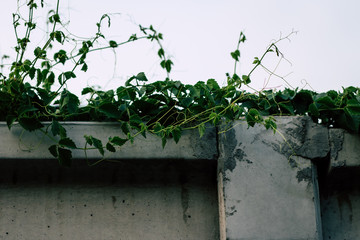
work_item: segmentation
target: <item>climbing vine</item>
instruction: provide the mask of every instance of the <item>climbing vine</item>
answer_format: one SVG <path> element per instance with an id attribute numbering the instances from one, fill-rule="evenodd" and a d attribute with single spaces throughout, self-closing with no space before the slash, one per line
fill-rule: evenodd
<path id="1" fill-rule="evenodd" d="M 279 57 L 283 56 L 277 45 L 283 38 L 269 45 L 262 56 L 254 58 L 252 71 L 245 75 L 237 74 L 237 64 L 240 58 L 240 47 L 246 40 L 245 34 L 241 33 L 236 48 L 230 55 L 234 61 L 234 72 L 226 74 L 228 83 L 221 87 L 213 78 L 204 82 L 200 81 L 193 85 L 172 80 L 170 75 L 173 64 L 162 45 L 163 35 L 155 30 L 153 26 L 145 27 L 140 25 L 138 33 L 132 34 L 126 41 L 120 42 L 109 40 L 102 34 L 102 28 L 111 25 L 111 16 L 104 14 L 96 25 L 97 31 L 93 37 L 86 40 L 75 39 L 66 34 L 59 12 L 60 0 L 56 1 L 56 8 L 49 12 L 48 22 L 51 30 L 46 34 L 47 39 L 44 45 L 30 49 L 29 45 L 31 34 L 37 27 L 34 18 L 35 11 L 44 5 L 44 1 L 27 0 L 26 4 L 28 11 L 28 17 L 24 18 L 17 13 L 13 15 L 13 24 L 17 42 L 15 48 L 15 59 L 9 67 L 9 73 L 0 73 L 0 120 L 6 122 L 10 130 L 16 121 L 27 131 L 41 131 L 53 141 L 48 151 L 64 166 L 71 166 L 72 149 L 95 149 L 104 156 L 105 151 L 114 152 L 127 142 L 133 142 L 138 135 L 154 134 L 160 136 L 163 148 L 169 140 L 179 141 L 184 130 L 189 129 L 198 129 L 200 136 L 204 134 L 207 124 L 227 126 L 225 123 L 240 119 L 246 121 L 248 125 L 262 124 L 268 129 L 276 131 L 276 122 L 273 116 L 296 115 L 308 115 L 316 122 L 331 127 L 339 127 L 359 134 L 360 118 L 360 89 L 356 87 L 344 88 L 342 92 L 332 91 L 317 93 L 309 90 L 288 88 L 280 91 L 268 90 L 249 92 L 243 90 L 243 86 L 250 86 L 252 73 L 259 68 L 266 68 L 262 61 L 271 53 Z M 77 71 L 88 71 L 87 56 L 95 51 L 118 48 L 128 44 L 133 44 L 141 39 L 157 43 L 158 48 L 157 53 L 161 67 L 168 75 L 163 81 L 149 82 L 145 72 L 137 73 L 116 89 L 105 91 L 89 87 L 84 88 L 81 94 L 86 96 L 86 104 L 81 104 L 79 98 L 67 88 L 67 82 L 76 78 Z M 78 146 L 67 134 L 62 121 L 116 121 L 124 135 L 112 136 L 105 142 L 84 132 L 86 146 Z M 78 47 L 67 53 L 67 43 L 76 41 Z M 106 46 L 96 46 L 100 39 L 109 42 Z M 2 72 L 5 66 L 3 61 L 10 59 L 4 55 L 1 65 Z M 19 32 L 19 28 L 23 28 L 23 36 Z M 62 66 L 61 71 L 56 70 L 58 66 Z M 44 121 L 50 122 L 45 128 Z"/>

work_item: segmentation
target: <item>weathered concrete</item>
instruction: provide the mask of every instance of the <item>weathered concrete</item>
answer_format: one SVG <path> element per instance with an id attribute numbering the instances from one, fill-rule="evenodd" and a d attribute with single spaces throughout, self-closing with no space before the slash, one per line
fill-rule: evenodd
<path id="1" fill-rule="evenodd" d="M 109 159 L 166 159 L 170 158 L 183 159 L 216 159 L 218 154 L 216 146 L 216 129 L 212 127 L 206 129 L 205 133 L 200 142 L 199 133 L 195 131 L 186 131 L 177 145 L 171 138 L 167 142 L 166 148 L 163 149 L 158 137 L 147 133 L 147 139 L 139 135 L 132 145 L 129 141 L 114 153 L 106 151 L 105 157 Z M 48 137 L 40 131 L 35 131 L 30 133 L 23 130 L 19 125 L 15 124 L 9 132 L 5 122 L 0 122 L 0 159 L 26 159 L 53 158 L 48 149 L 54 142 Z M 103 141 L 104 147 L 107 142 L 109 137 L 118 136 L 123 136 L 119 124 L 115 123 L 79 122 L 66 122 L 63 125 L 67 131 L 68 136 L 75 142 L 78 147 L 85 147 L 85 142 L 84 135 L 91 135 Z M 87 158 L 92 159 L 98 159 L 102 157 L 96 149 L 87 151 Z M 85 154 L 83 150 L 73 150 L 73 158 L 85 158 Z M 49 135 L 52 135 L 49 129 Z"/>
<path id="2" fill-rule="evenodd" d="M 328 129 L 314 123 L 307 117 L 278 117 L 277 122 L 279 132 L 275 134 L 260 125 L 250 129 L 244 121 L 235 121 L 225 133 L 217 135 L 217 128 L 208 128 L 203 138 L 199 138 L 197 131 L 186 131 L 177 146 L 170 138 L 164 150 L 157 136 L 138 137 L 133 144 L 127 143 L 114 154 L 106 153 L 106 159 L 117 163 L 105 162 L 94 167 L 87 167 L 83 151 L 73 151 L 74 165 L 71 169 L 61 168 L 47 150 L 53 142 L 39 131 L 31 133 L 23 132 L 19 126 L 14 126 L 9 133 L 5 123 L 0 124 L 0 239 L 198 239 L 243 240 L 268 239 L 277 240 L 326 239 L 360 239 L 360 156 L 360 137 L 339 129 Z M 119 125 L 115 123 L 65 123 L 68 134 L 80 148 L 85 145 L 84 134 L 91 135 L 102 140 L 104 144 L 109 136 L 119 135 Z M 95 161 L 101 158 L 98 150 L 87 151 L 88 158 Z M 318 184 L 318 172 L 319 176 L 320 194 Z"/>
<path id="3" fill-rule="evenodd" d="M 347 239 L 360 239 L 360 151 L 360 136 L 356 134 L 351 134 L 341 129 L 330 129 L 329 133 L 331 148 L 330 160 L 327 172 L 322 178 L 320 183 L 321 197 L 321 206 L 323 229 L 324 239 L 340 240 Z"/>
<path id="4" fill-rule="evenodd" d="M 338 240 L 349 239 L 360 239 L 360 167 L 338 167 L 332 169 L 331 173 L 324 179 L 321 185 L 321 204 L 322 216 L 324 239 Z"/>
<path id="5" fill-rule="evenodd" d="M 360 138 L 358 134 L 352 134 L 348 133 L 344 130 L 340 129 L 329 129 L 330 137 L 331 149 L 330 168 L 344 167 L 360 167 Z"/>
<path id="6" fill-rule="evenodd" d="M 90 168 L 83 162 L 76 161 L 71 169 L 59 167 L 56 160 L 0 160 L 0 239 L 14 239 L 19 240 L 26 239 L 117 239 L 152 239 L 156 240 L 161 239 L 218 239 L 218 216 L 216 182 L 216 162 L 204 160 L 143 160 L 121 161 L 115 164 L 106 163 Z"/>
<path id="7" fill-rule="evenodd" d="M 246 123 L 242 124 L 237 123 L 223 135 L 220 137 L 219 144 L 220 155 L 219 162 L 220 171 L 223 175 L 223 187 L 226 216 L 226 240 L 255 239 L 318 239 L 312 171 L 312 164 L 310 160 L 295 155 L 294 148 L 301 149 L 302 144 L 306 138 L 306 124 L 308 120 L 303 118 L 277 118 L 278 129 L 282 134 L 274 134 L 261 126 L 248 129 Z M 304 149 L 304 153 L 311 152 Z"/>

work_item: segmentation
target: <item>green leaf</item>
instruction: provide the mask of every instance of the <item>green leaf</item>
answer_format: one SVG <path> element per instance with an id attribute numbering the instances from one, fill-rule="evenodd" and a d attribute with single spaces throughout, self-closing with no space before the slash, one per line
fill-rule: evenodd
<path id="1" fill-rule="evenodd" d="M 191 97 L 186 97 L 182 99 L 181 98 L 181 102 L 180 100 L 182 107 L 183 105 L 186 109 L 187 108 L 192 104 L 194 99 Z"/>
<path id="2" fill-rule="evenodd" d="M 140 72 L 140 74 L 139 72 L 135 78 L 140 81 L 148 81 L 147 77 L 146 77 L 144 72 Z"/>
<path id="3" fill-rule="evenodd" d="M 157 121 L 154 127 L 154 129 L 153 129 L 155 134 L 159 134 L 163 128 L 163 126 L 158 122 Z"/>
<path id="4" fill-rule="evenodd" d="M 121 130 L 122 130 L 124 134 L 129 134 L 130 132 L 129 128 L 129 124 L 127 122 L 123 122 L 121 125 Z"/>
<path id="5" fill-rule="evenodd" d="M 85 63 L 83 63 L 81 70 L 82 71 L 87 72 L 88 68 L 88 65 Z"/>
<path id="6" fill-rule="evenodd" d="M 279 103 L 278 105 L 280 106 L 281 110 L 286 110 L 286 112 L 292 115 L 294 115 L 294 110 L 292 105 L 291 102 L 286 102 L 288 103 Z"/>
<path id="7" fill-rule="evenodd" d="M 52 120 L 51 129 L 51 131 L 54 137 L 55 136 L 60 135 L 61 138 L 66 138 L 67 134 L 66 135 L 66 130 L 58 121 L 54 120 Z"/>
<path id="8" fill-rule="evenodd" d="M 205 131 L 206 127 L 205 129 L 205 124 L 203 123 L 198 126 L 199 134 L 200 138 L 204 135 Z"/>
<path id="9" fill-rule="evenodd" d="M 10 130 L 13 124 L 17 118 L 16 116 L 12 115 L 7 115 L 6 118 L 7 125 L 9 129 Z"/>
<path id="10" fill-rule="evenodd" d="M 36 70 L 37 76 L 37 86 L 38 86 L 43 82 L 44 78 L 40 69 L 38 69 Z"/>
<path id="11" fill-rule="evenodd" d="M 165 70 L 169 73 L 171 70 L 173 63 L 171 60 L 162 60 L 160 64 L 162 68 L 167 69 Z"/>
<path id="12" fill-rule="evenodd" d="M 51 145 L 48 149 L 51 154 L 55 157 L 57 158 L 58 156 L 58 152 L 57 147 L 59 146 L 55 145 Z"/>
<path id="13" fill-rule="evenodd" d="M 111 152 L 116 152 L 116 150 L 113 145 L 108 142 L 106 145 L 106 149 Z"/>
<path id="14" fill-rule="evenodd" d="M 249 126 L 253 127 L 256 123 L 261 123 L 263 119 L 262 118 L 260 114 L 257 109 L 251 108 L 246 116 L 246 120 Z"/>
<path id="15" fill-rule="evenodd" d="M 320 115 L 319 111 L 317 107 L 314 103 L 311 103 L 309 106 L 308 113 L 309 111 L 309 114 L 315 117 L 318 117 Z"/>
<path id="16" fill-rule="evenodd" d="M 293 104 L 297 114 L 301 114 L 302 115 L 306 113 L 309 108 L 309 105 L 314 102 L 313 101 L 312 95 L 310 91 L 306 90 L 302 90 L 296 94 L 293 100 Z"/>
<path id="17" fill-rule="evenodd" d="M 118 43 L 117 45 L 116 41 L 110 40 L 109 42 L 109 46 L 113 48 L 114 48 L 118 47 Z"/>
<path id="18" fill-rule="evenodd" d="M 165 135 L 161 138 L 162 142 L 162 148 L 164 149 L 165 146 L 167 142 L 166 136 Z"/>
<path id="19" fill-rule="evenodd" d="M 104 151 L 102 143 L 102 141 L 96 138 L 92 137 L 93 144 L 95 148 L 97 148 L 101 155 L 104 155 Z"/>
<path id="20" fill-rule="evenodd" d="M 65 39 L 65 34 L 61 31 L 55 31 L 54 34 L 55 34 L 55 38 L 59 43 L 63 44 L 63 43 Z"/>
<path id="21" fill-rule="evenodd" d="M 32 67 L 31 67 L 29 71 L 29 77 L 32 79 L 30 80 L 34 79 L 36 71 L 36 68 Z"/>
<path id="22" fill-rule="evenodd" d="M 161 58 L 165 56 L 165 53 L 163 48 L 160 48 L 158 51 L 158 56 Z"/>
<path id="23" fill-rule="evenodd" d="M 44 88 L 48 90 L 49 91 L 55 80 L 55 74 L 52 72 L 51 71 L 49 75 L 46 79 L 44 84 Z"/>
<path id="24" fill-rule="evenodd" d="M 236 61 L 239 61 L 240 56 L 240 52 L 238 49 L 236 50 L 235 51 L 230 53 L 232 58 Z"/>
<path id="25" fill-rule="evenodd" d="M 64 65 L 66 61 L 67 60 L 68 60 L 67 54 L 65 50 L 60 50 L 60 51 L 55 53 L 54 56 L 54 60 L 63 64 Z"/>
<path id="26" fill-rule="evenodd" d="M 354 99 L 351 99 L 347 101 L 347 106 L 345 107 L 348 113 L 351 115 L 359 116 L 360 114 L 360 103 Z"/>
<path id="27" fill-rule="evenodd" d="M 187 85 L 185 86 L 189 89 L 190 93 L 190 96 L 196 98 L 194 97 L 200 98 L 201 94 L 200 96 L 200 90 L 197 88 L 191 85 Z"/>
<path id="28" fill-rule="evenodd" d="M 73 94 L 65 89 L 64 90 L 61 94 L 60 103 L 60 110 L 65 110 L 65 109 L 70 113 L 76 113 L 78 109 L 80 102 L 77 96 Z"/>
<path id="29" fill-rule="evenodd" d="M 258 57 L 255 57 L 253 63 L 254 64 L 260 64 L 260 59 L 259 61 Z"/>
<path id="30" fill-rule="evenodd" d="M 73 78 L 76 78 L 76 76 L 74 72 L 72 71 L 67 71 L 69 72 L 65 72 L 63 73 L 66 80 Z"/>
<path id="31" fill-rule="evenodd" d="M 29 131 L 33 131 L 41 128 L 45 126 L 38 120 L 39 119 L 26 117 L 22 117 L 18 119 L 19 123 L 24 129 Z"/>
<path id="32" fill-rule="evenodd" d="M 102 141 L 92 136 L 88 136 L 86 135 L 83 137 L 85 137 L 87 144 L 91 145 L 92 147 L 92 145 L 96 148 L 97 148 L 101 155 L 104 155 L 104 151 L 102 143 Z"/>
<path id="33" fill-rule="evenodd" d="M 272 117 L 268 117 L 270 118 L 265 119 L 265 125 L 266 129 L 272 129 L 275 135 L 276 132 L 277 126 L 278 125 L 274 122 L 277 121 Z"/>
<path id="34" fill-rule="evenodd" d="M 100 105 L 98 109 L 98 111 L 104 114 L 108 117 L 111 118 L 116 118 L 114 119 L 120 118 L 122 114 L 114 104 L 110 103 L 105 103 L 101 105 Z"/>
<path id="35" fill-rule="evenodd" d="M 207 85 L 210 89 L 211 90 L 219 90 L 220 88 L 218 84 L 215 80 L 216 79 L 208 79 L 207 81 Z"/>
<path id="36" fill-rule="evenodd" d="M 326 95 L 327 96 L 324 96 L 320 97 L 315 100 L 318 105 L 319 103 L 318 108 L 321 109 L 328 109 L 335 108 L 336 106 L 334 102 L 330 97 Z"/>
<path id="37" fill-rule="evenodd" d="M 175 142 L 178 143 L 181 137 L 182 133 L 181 127 L 180 126 L 176 126 L 172 131 L 173 132 L 171 132 Z"/>
<path id="38" fill-rule="evenodd" d="M 242 79 L 245 84 L 247 84 L 251 83 L 250 77 L 247 75 L 242 75 Z"/>
<path id="39" fill-rule="evenodd" d="M 87 94 L 88 93 L 93 93 L 94 91 L 94 89 L 90 87 L 87 87 L 83 89 L 81 93 L 83 95 Z"/>
<path id="40" fill-rule="evenodd" d="M 115 136 L 116 137 L 109 138 L 109 142 L 115 145 L 120 146 L 124 145 L 129 139 L 125 139 Z"/>
<path id="41" fill-rule="evenodd" d="M 64 138 L 59 141 L 59 145 L 62 145 L 60 146 L 65 147 L 73 149 L 77 148 L 75 143 L 69 138 Z"/>
<path id="42" fill-rule="evenodd" d="M 86 141 L 86 143 L 92 146 L 93 145 L 92 136 L 84 135 L 84 137 Z"/>
<path id="43" fill-rule="evenodd" d="M 59 147 L 57 147 L 58 153 L 58 160 L 61 166 L 71 167 L 72 159 L 72 152 L 70 150 Z"/>

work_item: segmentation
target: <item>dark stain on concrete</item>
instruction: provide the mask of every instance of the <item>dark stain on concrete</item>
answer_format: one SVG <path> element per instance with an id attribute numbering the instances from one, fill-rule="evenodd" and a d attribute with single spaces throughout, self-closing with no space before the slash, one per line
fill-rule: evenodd
<path id="1" fill-rule="evenodd" d="M 111 196 L 112 200 L 112 204 L 114 209 L 117 207 L 115 205 L 117 200 L 115 196 Z"/>
<path id="2" fill-rule="evenodd" d="M 183 219 L 185 223 L 186 224 L 188 220 L 188 213 L 187 213 L 189 206 L 189 191 L 187 187 L 188 180 L 186 175 L 180 175 L 180 178 L 179 178 L 181 186 L 181 202 L 183 213 Z"/>
<path id="3" fill-rule="evenodd" d="M 351 201 L 347 193 L 342 193 L 337 196 L 338 205 L 340 213 L 340 218 L 343 219 L 343 208 L 348 207 L 349 211 L 349 222 L 352 222 L 353 215 L 352 214 L 353 210 Z"/>
<path id="4" fill-rule="evenodd" d="M 187 211 L 189 207 L 189 192 L 187 188 L 183 185 L 182 184 L 181 191 L 181 201 L 183 212 L 183 219 L 186 224 L 188 219 Z"/>
<path id="5" fill-rule="evenodd" d="M 224 153 L 224 168 L 225 172 L 227 170 L 233 171 L 235 169 L 236 165 L 236 160 L 233 155 L 234 151 L 237 146 L 237 141 L 235 131 L 233 128 L 225 132 L 223 137 L 224 139 L 223 143 Z"/>
<path id="6" fill-rule="evenodd" d="M 302 181 L 309 182 L 313 181 L 312 180 L 312 171 L 310 167 L 308 167 L 298 171 L 296 177 L 299 183 Z"/>
<path id="7" fill-rule="evenodd" d="M 331 147 L 331 153 L 330 155 L 332 159 L 336 160 L 339 152 L 341 151 L 343 147 L 344 137 L 344 130 L 342 129 L 331 129 L 329 132 L 330 143 Z M 338 163 L 337 161 L 337 165 L 342 166 L 340 165 L 344 165 L 344 163 Z"/>
<path id="8" fill-rule="evenodd" d="M 237 212 L 236 207 L 237 206 L 232 206 L 231 208 L 230 206 L 230 211 L 227 211 L 226 214 L 227 218 L 229 216 L 232 216 Z"/>
<path id="9" fill-rule="evenodd" d="M 235 150 L 234 156 L 237 160 L 241 162 L 245 162 L 249 164 L 252 164 L 253 162 L 246 158 L 247 156 L 245 152 L 241 149 L 240 150 L 239 148 Z M 241 146 L 241 144 L 238 145 Z"/>
<path id="10" fill-rule="evenodd" d="M 290 157 L 289 159 L 289 163 L 292 168 L 294 168 L 298 167 L 298 165 L 294 159 Z"/>
<path id="11" fill-rule="evenodd" d="M 218 142 L 217 138 L 218 136 L 216 128 L 208 124 L 206 124 L 206 129 L 204 134 L 201 139 L 197 138 L 190 138 L 191 144 L 194 150 L 195 156 L 200 159 L 217 159 L 218 157 L 218 147 L 217 142 Z"/>

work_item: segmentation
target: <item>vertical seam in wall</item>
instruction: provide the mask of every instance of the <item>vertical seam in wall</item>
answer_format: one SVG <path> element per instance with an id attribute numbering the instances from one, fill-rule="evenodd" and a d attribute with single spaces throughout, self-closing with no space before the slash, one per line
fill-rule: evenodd
<path id="1" fill-rule="evenodd" d="M 312 177 L 314 196 L 315 213 L 316 223 L 316 227 L 318 235 L 318 239 L 320 240 L 323 240 L 322 226 L 321 213 L 320 199 L 319 192 L 318 177 L 317 170 L 317 166 L 312 162 L 311 161 L 312 171 Z"/>
<path id="2" fill-rule="evenodd" d="M 216 137 L 217 157 L 217 183 L 218 201 L 219 221 L 219 234 L 220 240 L 226 240 L 226 227 L 225 206 L 224 199 L 223 184 L 223 173 L 222 175 L 223 166 L 219 167 L 219 160 L 221 156 L 220 153 L 220 147 L 219 134 L 218 127 L 216 127 Z"/>

